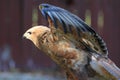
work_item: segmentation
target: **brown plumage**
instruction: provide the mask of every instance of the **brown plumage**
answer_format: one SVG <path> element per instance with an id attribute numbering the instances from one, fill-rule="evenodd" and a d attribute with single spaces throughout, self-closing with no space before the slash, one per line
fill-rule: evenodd
<path id="1" fill-rule="evenodd" d="M 104 42 L 95 31 L 87 26 L 88 27 L 83 27 L 87 25 L 83 23 L 85 22 L 80 21 L 79 19 L 72 15 L 68 12 L 68 13 L 61 8 L 53 6 L 47 4 L 43 4 L 39 6 L 42 10 L 42 12 L 48 21 L 49 23 L 49 27 L 43 26 L 36 26 L 31 28 L 25 32 L 24 37 L 32 41 L 35 45 L 37 47 L 41 50 L 47 55 L 60 66 L 65 70 L 67 76 L 67 80 L 120 80 L 120 70 L 107 56 L 107 49 Z M 63 17 L 64 14 L 61 14 L 61 11 L 66 12 L 69 18 L 67 19 L 65 19 L 66 17 L 64 15 L 65 18 L 61 18 Z M 81 23 L 78 23 L 82 25 L 83 26 L 76 25 L 79 21 Z M 78 19 L 76 24 L 73 23 L 75 22 L 72 22 Z M 75 26 L 79 26 L 79 28 L 73 27 Z M 64 19 L 66 20 L 64 21 L 63 19 Z M 68 23 L 71 22 L 70 24 Z M 66 25 L 71 25 L 69 26 Z M 57 10 L 57 14 L 56 12 Z M 73 21 L 72 19 L 73 17 Z"/>

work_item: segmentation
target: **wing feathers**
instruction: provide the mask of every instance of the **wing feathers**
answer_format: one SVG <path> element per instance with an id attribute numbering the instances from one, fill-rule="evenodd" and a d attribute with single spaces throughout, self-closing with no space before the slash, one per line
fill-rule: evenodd
<path id="1" fill-rule="evenodd" d="M 97 49 L 92 49 L 96 51 L 96 53 L 104 54 L 106 57 L 108 53 L 107 52 L 107 48 L 104 42 L 100 36 L 90 27 L 82 20 L 77 16 L 69 12 L 68 11 L 58 7 L 52 5 L 46 4 L 40 4 L 41 7 L 42 5 L 41 11 L 43 15 L 48 16 L 49 16 L 53 23 L 55 28 L 60 28 L 60 30 L 62 26 L 62 31 L 63 29 L 64 33 L 70 33 L 74 36 L 76 36 L 76 40 L 77 39 L 81 40 L 79 39 L 84 38 L 90 40 L 89 42 L 93 43 L 92 44 L 91 46 L 91 44 L 85 43 L 83 40 L 83 43 L 89 46 L 90 49 L 92 45 L 94 45 L 95 45 L 95 48 Z M 85 36 L 83 36 L 85 32 L 85 35 L 87 32 L 87 35 Z M 94 39 L 96 41 L 91 40 Z M 92 39 L 91 38 L 92 36 Z"/>

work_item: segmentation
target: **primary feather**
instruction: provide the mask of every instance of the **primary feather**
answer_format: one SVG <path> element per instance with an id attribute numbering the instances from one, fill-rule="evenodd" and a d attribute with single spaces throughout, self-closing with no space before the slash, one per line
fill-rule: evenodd
<path id="1" fill-rule="evenodd" d="M 48 23 L 51 24 L 53 24 L 54 27 L 60 29 L 58 30 L 62 30 L 65 34 L 65 35 L 69 35 L 67 34 L 69 33 L 75 38 L 83 44 L 84 44 L 89 51 L 97 53 L 105 57 L 107 57 L 108 53 L 108 51 L 105 43 L 101 37 L 90 27 L 81 19 L 77 16 L 73 14 L 66 10 L 59 7 L 54 6 L 49 4 L 40 4 L 40 6 L 39 7 L 42 13 L 46 18 L 49 21 L 48 19 L 52 20 Z M 62 25 L 62 29 L 61 27 Z"/>

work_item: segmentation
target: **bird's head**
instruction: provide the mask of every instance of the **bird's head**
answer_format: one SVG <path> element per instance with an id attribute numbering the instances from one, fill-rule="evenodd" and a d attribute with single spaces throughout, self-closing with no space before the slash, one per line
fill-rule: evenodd
<path id="1" fill-rule="evenodd" d="M 31 41 L 37 46 L 38 41 L 38 37 L 40 37 L 45 36 L 43 35 L 47 33 L 51 30 L 47 27 L 45 26 L 35 26 L 29 29 L 24 33 L 23 38 L 27 39 Z"/>

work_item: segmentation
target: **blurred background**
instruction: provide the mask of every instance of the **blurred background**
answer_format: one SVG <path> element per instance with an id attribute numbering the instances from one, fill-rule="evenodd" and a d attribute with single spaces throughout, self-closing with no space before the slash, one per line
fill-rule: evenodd
<path id="1" fill-rule="evenodd" d="M 37 49 L 30 41 L 22 39 L 22 36 L 25 31 L 31 27 L 37 25 L 48 25 L 47 21 L 44 18 L 41 14 L 38 8 L 38 5 L 42 3 L 47 3 L 55 5 L 64 8 L 77 15 L 84 20 L 87 24 L 91 26 L 102 36 L 106 43 L 108 47 L 109 52 L 109 56 L 116 64 L 116 65 L 120 67 L 120 50 L 119 52 L 120 46 L 120 0 L 0 0 L 0 76 L 0 80 L 10 80 L 10 79 L 6 78 L 6 75 L 12 79 L 11 80 L 14 80 L 11 76 L 15 77 L 15 75 L 22 75 L 15 78 L 15 80 L 20 77 L 21 79 L 19 80 L 33 80 L 31 76 L 32 74 L 34 79 L 35 80 L 56 80 L 55 78 L 57 77 L 57 80 L 61 79 L 59 80 L 64 80 L 64 76 L 62 70 L 55 64 L 51 60 L 51 59 Z M 22 79 L 21 77 L 24 76 L 24 78 Z M 43 76 L 41 78 L 40 74 L 41 75 Z"/>

